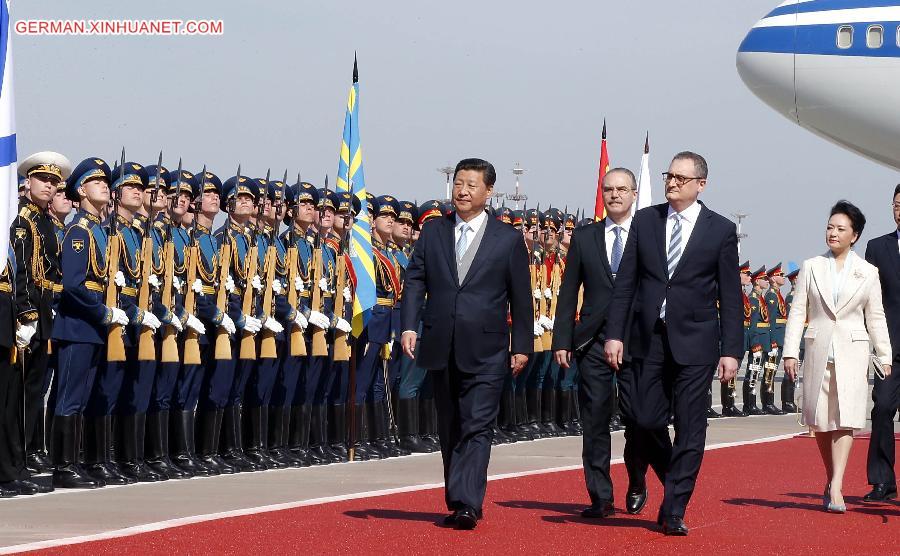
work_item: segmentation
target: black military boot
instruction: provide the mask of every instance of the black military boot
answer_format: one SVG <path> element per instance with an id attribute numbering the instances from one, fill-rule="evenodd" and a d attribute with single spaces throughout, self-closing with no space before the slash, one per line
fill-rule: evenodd
<path id="1" fill-rule="evenodd" d="M 45 448 L 45 420 L 42 414 L 37 420 L 35 424 L 35 429 L 32 442 L 28 447 L 28 452 L 25 459 L 25 468 L 32 474 L 40 474 L 53 471 L 53 467 Z"/>
<path id="2" fill-rule="evenodd" d="M 329 427 L 329 421 L 330 407 L 326 402 L 318 405 L 313 406 L 313 411 L 319 412 L 319 432 L 317 436 L 325 454 L 330 457 L 331 463 L 342 463 L 347 461 L 346 457 L 334 451 L 330 446 Z"/>
<path id="3" fill-rule="evenodd" d="M 528 425 L 528 406 L 526 392 L 524 388 L 514 391 L 515 432 L 514 437 L 519 441 L 530 441 L 537 438 L 532 432 Z"/>
<path id="4" fill-rule="evenodd" d="M 357 429 L 359 440 L 357 450 L 367 454 L 370 459 L 384 459 L 388 457 L 386 453 L 379 449 L 375 442 L 377 435 L 377 426 L 374 420 L 374 411 L 371 403 L 363 403 L 357 409 L 362 417 L 361 427 Z"/>
<path id="5" fill-rule="evenodd" d="M 78 415 L 70 415 L 66 416 L 54 416 L 52 431 L 53 443 L 51 452 L 54 466 L 52 483 L 55 488 L 76 488 L 93 489 L 102 487 L 106 484 L 84 473 L 77 462 L 80 445 L 80 439 L 77 433 L 78 429 L 77 425 Z"/>
<path id="6" fill-rule="evenodd" d="M 313 419 L 314 417 L 313 407 L 309 404 L 305 404 L 299 407 L 298 422 L 296 427 L 292 425 L 292 438 L 296 440 L 297 444 L 292 441 L 292 451 L 294 451 L 294 446 L 300 445 L 300 451 L 308 460 L 311 465 L 324 465 L 331 462 L 320 453 L 313 448 L 314 435 L 317 431 L 314 427 Z"/>
<path id="7" fill-rule="evenodd" d="M 431 447 L 433 453 L 441 450 L 440 441 L 438 434 L 437 415 L 434 398 L 419 398 L 419 435 L 423 443 Z"/>
<path id="8" fill-rule="evenodd" d="M 768 392 L 767 389 L 762 392 L 761 395 L 763 402 L 763 410 L 766 414 L 771 415 L 783 415 L 786 413 L 775 405 L 775 400 L 774 389 L 773 387 L 773 392 Z"/>
<path id="9" fill-rule="evenodd" d="M 781 394 L 782 410 L 786 413 L 798 413 L 798 407 L 795 402 L 795 398 L 796 382 L 792 381 L 789 377 L 785 376 L 783 379 L 781 386 Z"/>
<path id="10" fill-rule="evenodd" d="M 577 436 L 581 436 L 583 433 L 583 429 L 580 410 L 580 398 L 576 389 L 570 399 L 571 401 L 573 423 L 572 426 L 575 431 Z"/>
<path id="11" fill-rule="evenodd" d="M 577 436 L 572 426 L 572 418 L 571 397 L 574 391 L 575 390 L 560 390 L 559 395 L 558 422 L 561 426 L 563 436 Z"/>
<path id="12" fill-rule="evenodd" d="M 242 442 L 243 438 L 242 407 L 235 404 L 224 408 L 223 412 L 220 451 L 223 460 L 240 472 L 258 471 L 267 469 L 267 467 L 249 457 L 244 451 Z"/>
<path id="13" fill-rule="evenodd" d="M 184 479 L 192 477 L 192 474 L 174 465 L 169 456 L 169 415 L 167 410 L 147 414 L 147 441 L 145 451 L 145 464 L 151 469 L 171 479 Z"/>
<path id="14" fill-rule="evenodd" d="M 145 465 L 141 459 L 144 437 L 142 427 L 145 423 L 142 414 L 133 414 L 131 415 L 117 415 L 115 420 L 116 436 L 116 462 L 123 474 L 139 482 L 156 482 L 169 479 L 169 478 L 156 472 Z"/>
<path id="15" fill-rule="evenodd" d="M 196 430 L 199 435 L 199 445 L 196 453 L 202 464 L 216 474 L 233 474 L 237 472 L 234 467 L 219 459 L 218 454 L 222 420 L 217 417 L 217 410 L 213 409 L 202 411 L 198 409 L 196 417 Z"/>
<path id="16" fill-rule="evenodd" d="M 272 458 L 268 451 L 267 441 L 268 437 L 268 419 L 269 413 L 268 406 L 262 406 L 258 407 L 250 407 L 245 409 L 249 410 L 248 430 L 251 434 L 249 448 L 245 453 L 248 459 L 253 462 L 265 465 L 269 469 L 284 469 L 289 467 L 289 464 Z"/>
<path id="17" fill-rule="evenodd" d="M 333 404 L 329 406 L 330 416 L 328 424 L 329 440 L 329 445 L 332 452 L 341 457 L 342 461 L 348 461 L 349 456 L 347 442 L 347 419 L 346 414 L 347 406 L 344 404 Z"/>
<path id="18" fill-rule="evenodd" d="M 288 443 L 290 451 L 297 457 L 307 464 L 312 465 L 316 464 L 309 455 L 308 448 L 310 421 L 310 414 L 308 410 L 308 406 L 291 405 L 291 413 L 289 435 Z"/>
<path id="19" fill-rule="evenodd" d="M 408 398 L 398 400 L 398 432 L 400 440 L 400 446 L 414 453 L 429 453 L 428 448 L 423 444 L 419 434 L 419 419 L 418 398 Z"/>
<path id="20" fill-rule="evenodd" d="M 745 380 L 742 386 L 743 412 L 745 416 L 756 416 L 765 414 L 757 405 L 757 400 L 752 388 L 751 387 L 749 381 Z"/>
<path id="21" fill-rule="evenodd" d="M 175 411 L 170 422 L 172 443 L 171 459 L 178 467 L 195 476 L 210 476 L 220 474 L 208 468 L 198 459 L 195 444 L 195 417 L 193 409 L 186 411 Z"/>
<path id="22" fill-rule="evenodd" d="M 563 430 L 556 424 L 556 416 L 557 408 L 556 406 L 558 390 L 554 388 L 546 388 L 541 390 L 541 411 L 540 415 L 541 421 L 541 428 L 545 435 L 551 437 L 557 437 L 562 436 Z"/>
<path id="23" fill-rule="evenodd" d="M 364 404 L 353 404 L 352 411 L 353 429 L 347 442 L 352 442 L 351 447 L 351 451 L 353 455 L 352 461 L 366 461 L 372 459 L 382 459 L 379 454 L 367 445 L 368 425 L 368 420 Z"/>
<path id="24" fill-rule="evenodd" d="M 270 457 L 291 467 L 299 468 L 303 466 L 303 460 L 298 456 L 292 453 L 287 446 L 287 440 L 289 436 L 290 412 L 290 406 L 280 406 L 274 407 L 270 406 L 269 411 L 268 446 L 268 450 Z"/>
<path id="25" fill-rule="evenodd" d="M 520 440 L 516 426 L 516 406 L 515 393 L 511 388 L 503 391 L 501 396 L 500 415 L 500 428 L 506 435 L 510 443 L 514 443 Z"/>
<path id="26" fill-rule="evenodd" d="M 120 485 L 136 483 L 135 479 L 124 475 L 119 471 L 118 467 L 110 464 L 109 454 L 112 443 L 111 426 L 113 416 L 85 417 L 85 432 L 83 441 L 84 447 L 84 463 L 83 468 L 84 472 L 93 478 L 108 485 Z"/>
<path id="27" fill-rule="evenodd" d="M 320 410 L 325 405 L 310 405 L 310 428 L 309 449 L 310 457 L 321 461 L 322 464 L 336 463 L 333 458 L 331 453 L 325 449 L 327 442 L 327 438 L 322 438 L 322 413 Z"/>
<path id="28" fill-rule="evenodd" d="M 549 437 L 542 429 L 540 425 L 541 421 L 541 411 L 542 389 L 526 388 L 526 406 L 527 426 L 535 439 Z"/>
<path id="29" fill-rule="evenodd" d="M 389 420 L 386 409 L 386 401 L 372 402 L 370 406 L 371 410 L 370 416 L 372 425 L 370 437 L 370 441 L 375 448 L 386 457 L 396 457 L 402 455 L 389 441 Z"/>
<path id="30" fill-rule="evenodd" d="M 707 396 L 707 419 L 713 419 L 720 418 L 723 416 L 714 410 L 713 406 L 713 402 L 712 385 L 710 385 L 708 389 Z"/>
<path id="31" fill-rule="evenodd" d="M 722 405 L 722 417 L 742 417 L 744 416 L 742 412 L 735 407 L 735 391 L 729 383 L 722 383 L 720 386 L 720 390 Z"/>

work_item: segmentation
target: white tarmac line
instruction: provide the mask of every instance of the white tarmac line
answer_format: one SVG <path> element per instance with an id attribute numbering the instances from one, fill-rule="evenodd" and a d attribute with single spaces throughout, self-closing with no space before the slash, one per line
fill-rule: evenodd
<path id="1" fill-rule="evenodd" d="M 444 483 L 430 483 L 311 499 L 184 517 L 144 524 L 126 528 L 88 535 L 78 536 L 0 547 L 0 554 L 7 554 L 124 537 L 209 521 L 323 504 L 366 498 L 371 498 L 425 490 L 442 488 Z M 491 481 L 569 471 L 582 470 L 582 464 L 492 475 L 487 478 Z M 776 442 L 798 436 L 798 433 L 790 433 L 751 440 L 713 444 L 705 447 L 705 451 L 748 445 Z M 623 464 L 623 458 L 611 459 L 611 464 Z"/>

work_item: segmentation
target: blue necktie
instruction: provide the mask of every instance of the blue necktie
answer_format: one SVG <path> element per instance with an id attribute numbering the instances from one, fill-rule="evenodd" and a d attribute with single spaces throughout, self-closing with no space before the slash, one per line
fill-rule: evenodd
<path id="1" fill-rule="evenodd" d="M 674 216 L 674 223 L 667 253 L 667 269 L 668 277 L 671 278 L 682 254 L 682 226 L 681 224 L 682 216 L 676 213 Z M 664 320 L 666 313 L 666 301 L 664 297 L 660 313 L 660 318 Z"/>
<path id="2" fill-rule="evenodd" d="M 457 262 L 460 262 L 467 250 L 468 245 L 467 232 L 470 228 L 467 223 L 463 223 L 460 227 L 459 232 L 459 237 L 456 243 L 456 256 Z"/>
<path id="3" fill-rule="evenodd" d="M 622 233 L 623 229 L 619 226 L 615 226 L 613 230 L 615 237 L 612 247 L 612 254 L 610 264 L 613 275 L 617 273 L 622 257 L 624 249 L 624 243 L 622 240 Z"/>

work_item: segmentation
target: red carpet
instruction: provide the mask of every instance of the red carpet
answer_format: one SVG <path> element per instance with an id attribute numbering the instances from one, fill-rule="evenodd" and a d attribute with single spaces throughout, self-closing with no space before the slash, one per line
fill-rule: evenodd
<path id="1" fill-rule="evenodd" d="M 866 440 L 856 440 L 844 490 L 849 512 L 844 515 L 828 515 L 820 510 L 824 479 L 814 440 L 799 437 L 791 440 L 710 451 L 706 456 L 697 489 L 685 519 L 692 530 L 687 538 L 666 538 L 659 533 L 654 521 L 662 490 L 653 478 L 648 505 L 641 516 L 620 515 L 603 521 L 585 521 L 577 515 L 586 503 L 582 472 L 562 472 L 489 482 L 484 519 L 475 531 L 461 532 L 435 525 L 444 515 L 442 490 L 432 490 L 340 502 L 206 522 L 144 534 L 52 549 L 55 554 L 113 555 L 159 553 L 234 554 L 423 553 L 455 554 L 578 553 L 613 554 L 745 554 L 749 552 L 792 554 L 896 554 L 900 545 L 900 504 L 862 505 L 859 498 L 867 491 L 865 468 Z M 622 464 L 613 467 L 618 507 L 622 507 L 626 481 Z"/>

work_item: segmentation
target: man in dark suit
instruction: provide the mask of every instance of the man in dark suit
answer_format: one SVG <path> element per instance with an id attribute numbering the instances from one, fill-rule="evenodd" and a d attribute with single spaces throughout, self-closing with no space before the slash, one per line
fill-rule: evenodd
<path id="1" fill-rule="evenodd" d="M 522 235 L 513 228 L 487 216 L 485 206 L 493 191 L 496 173 L 492 164 L 480 159 L 464 159 L 455 167 L 453 197 L 455 213 L 446 217 L 433 219 L 423 227 L 406 274 L 401 320 L 403 350 L 410 358 L 415 356 L 418 323 L 423 322 L 422 340 L 417 353 L 417 364 L 431 372 L 439 418 L 440 439 L 444 468 L 446 504 L 452 514 L 443 521 L 460 529 L 473 529 L 481 517 L 492 438 L 492 424 L 497 415 L 504 380 L 511 369 L 515 375 L 524 367 L 533 348 L 533 318 L 527 252 Z"/>
<path id="2" fill-rule="evenodd" d="M 875 378 L 872 396 L 874 403 L 871 415 L 872 429 L 867 462 L 868 483 L 874 488 L 864 497 L 864 501 L 879 502 L 897 498 L 897 484 L 894 470 L 895 460 L 894 417 L 900 405 L 900 373 L 893 373 L 884 379 Z M 865 259 L 878 268 L 882 291 L 882 299 L 894 356 L 894 369 L 900 361 L 900 289 L 900 184 L 895 188 L 893 200 L 893 216 L 898 229 L 880 237 L 870 240 L 866 248 Z"/>
<path id="3" fill-rule="evenodd" d="M 683 517 L 696 482 L 705 446 L 707 397 L 710 371 L 717 366 L 720 380 L 724 382 L 734 377 L 743 349 L 743 313 L 739 276 L 733 271 L 738 265 L 736 226 L 697 201 L 707 182 L 707 162 L 699 155 L 686 151 L 676 155 L 664 177 L 668 203 L 649 207 L 635 214 L 617 277 L 607 323 L 605 352 L 609 364 L 618 370 L 624 359 L 624 340 L 628 339 L 633 381 L 622 382 L 620 396 L 631 409 L 640 433 L 641 453 L 647 455 L 654 466 L 666 461 L 665 494 L 657 520 L 667 535 L 687 535 Z M 666 423 L 674 401 L 675 444 L 671 444 Z"/>
<path id="4" fill-rule="evenodd" d="M 615 168 L 608 171 L 603 181 L 602 192 L 607 217 L 601 222 L 578 229 L 572 237 L 558 300 L 553 330 L 553 348 L 555 360 L 562 368 L 569 368 L 574 351 L 580 373 L 579 397 L 583 427 L 583 459 L 585 480 L 592 505 L 581 512 L 582 517 L 601 518 L 613 515 L 613 487 L 610 476 L 611 441 L 609 424 L 612 414 L 615 391 L 614 374 L 604 357 L 605 325 L 616 276 L 620 265 L 632 220 L 632 210 L 637 186 L 633 172 L 624 168 Z M 634 430 L 629 407 L 624 407 L 626 445 L 624 454 L 629 483 L 626 499 L 626 510 L 631 514 L 639 514 L 648 499 L 645 478 L 648 462 L 635 453 L 632 437 Z M 579 291 L 584 286 L 582 306 L 578 309 Z M 619 377 L 625 378 L 628 372 L 623 364 Z M 659 469 L 661 477 L 665 470 L 663 466 Z"/>

